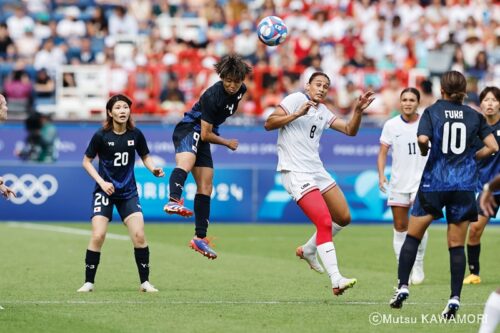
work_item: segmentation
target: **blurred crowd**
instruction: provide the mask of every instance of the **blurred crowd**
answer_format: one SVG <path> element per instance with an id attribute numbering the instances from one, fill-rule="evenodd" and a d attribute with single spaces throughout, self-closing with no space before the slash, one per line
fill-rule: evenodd
<path id="1" fill-rule="evenodd" d="M 76 85 L 71 75 L 56 76 L 62 65 L 106 65 L 110 70 L 109 93 L 126 93 L 134 99 L 136 112 L 175 122 L 203 90 L 218 79 L 212 67 L 217 58 L 229 52 L 237 52 L 254 65 L 254 74 L 247 83 L 250 92 L 240 106 L 242 118 L 258 120 L 265 116 L 287 93 L 301 89 L 311 73 L 318 70 L 326 72 L 332 80 L 331 94 L 326 102 L 341 114 L 348 116 L 352 105 L 361 90 L 372 89 L 377 93 L 376 103 L 368 110 L 372 120 L 383 121 L 398 111 L 400 90 L 410 84 L 417 86 L 422 92 L 422 109 L 440 95 L 434 78 L 451 68 L 463 72 L 469 79 L 468 104 L 478 104 L 478 90 L 489 84 L 498 85 L 500 80 L 500 6 L 496 0 L 192 0 L 0 0 L 0 91 L 6 95 L 11 112 L 30 113 L 42 105 L 56 104 L 56 89 Z M 289 31 L 287 42 L 277 47 L 267 47 L 259 42 L 255 31 L 260 18 L 273 14 L 284 19 Z"/>

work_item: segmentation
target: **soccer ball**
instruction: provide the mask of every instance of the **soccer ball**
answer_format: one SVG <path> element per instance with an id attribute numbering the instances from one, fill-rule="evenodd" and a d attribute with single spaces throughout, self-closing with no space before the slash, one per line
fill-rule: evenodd
<path id="1" fill-rule="evenodd" d="M 259 39 L 265 44 L 269 46 L 275 46 L 280 44 L 284 42 L 287 37 L 288 31 L 287 27 L 282 19 L 276 16 L 268 16 L 262 19 L 258 25 L 257 31 Z"/>

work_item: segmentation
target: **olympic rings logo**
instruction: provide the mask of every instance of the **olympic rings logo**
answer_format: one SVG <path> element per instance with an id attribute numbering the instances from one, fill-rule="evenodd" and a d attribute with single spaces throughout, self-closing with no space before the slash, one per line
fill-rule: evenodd
<path id="1" fill-rule="evenodd" d="M 15 174 L 5 174 L 3 177 L 5 185 L 10 187 L 16 194 L 16 197 L 11 197 L 10 201 L 15 204 L 22 205 L 28 201 L 35 205 L 40 205 L 46 202 L 48 198 L 56 193 L 58 189 L 58 182 L 55 177 L 49 174 L 44 174 L 38 177 L 32 174 L 25 174 L 18 178 Z"/>

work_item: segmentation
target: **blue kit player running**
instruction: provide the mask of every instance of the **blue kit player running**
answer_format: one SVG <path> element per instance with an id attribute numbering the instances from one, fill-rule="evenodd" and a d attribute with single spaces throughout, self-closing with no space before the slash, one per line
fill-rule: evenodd
<path id="1" fill-rule="evenodd" d="M 240 56 L 232 54 L 222 57 L 215 65 L 215 69 L 221 80 L 210 87 L 203 93 L 199 100 L 177 125 L 174 130 L 173 137 L 176 154 L 176 166 L 170 175 L 169 186 L 169 201 L 164 207 L 164 211 L 169 214 L 177 214 L 188 218 L 194 213 L 183 205 L 182 193 L 185 181 L 189 172 L 193 174 L 197 187 L 197 192 L 194 199 L 195 229 L 195 236 L 190 242 L 190 247 L 210 259 L 216 259 L 217 253 L 212 249 L 206 236 L 209 222 L 211 193 L 212 193 L 214 172 L 210 144 L 216 144 L 225 146 L 234 151 L 238 146 L 238 141 L 234 139 L 225 139 L 219 135 L 219 127 L 226 119 L 234 114 L 247 88 L 243 82 L 245 78 L 251 71 L 251 67 L 244 62 Z"/>
<path id="2" fill-rule="evenodd" d="M 478 221 L 470 224 L 467 245 L 467 255 L 470 274 L 463 281 L 464 284 L 478 284 L 482 281 L 479 275 L 480 269 L 480 264 L 479 260 L 481 245 L 481 237 L 486 226 L 489 221 L 490 215 L 486 214 L 480 208 L 479 212 Z M 500 88 L 491 86 L 482 90 L 479 97 L 481 111 L 485 117 L 487 122 L 493 129 L 493 134 L 500 146 Z M 486 184 L 493 179 L 496 175 L 500 173 L 500 154 L 496 154 L 478 161 L 479 181 L 477 188 L 477 192 L 481 192 Z M 500 191 L 495 191 L 494 196 L 497 206 L 493 215 L 495 217 L 498 210 L 498 205 L 500 202 Z M 478 142 L 478 147 L 482 148 L 482 142 Z"/>
<path id="3" fill-rule="evenodd" d="M 145 238 L 143 213 L 139 201 L 134 172 L 135 153 L 137 152 L 147 169 L 156 177 L 163 177 L 165 172 L 160 168 L 156 168 L 152 159 L 144 136 L 140 130 L 135 127 L 130 115 L 131 100 L 123 95 L 114 95 L 108 101 L 106 107 L 106 120 L 104 126 L 94 134 L 87 148 L 83 161 L 83 166 L 88 173 L 96 182 L 92 203 L 92 234 L 85 257 L 85 283 L 77 292 L 93 292 L 95 275 L 100 259 L 100 252 L 106 236 L 108 223 L 112 218 L 113 206 L 116 208 L 123 222 L 127 227 L 134 246 L 135 259 L 141 283 L 139 290 L 145 292 L 155 292 L 159 291 L 149 282 L 149 248 Z M 98 172 L 91 162 L 97 155 L 99 159 L 99 167 Z"/>
<path id="4" fill-rule="evenodd" d="M 466 264 L 464 248 L 465 239 L 469 222 L 476 221 L 478 212 L 475 197 L 475 191 L 478 180 L 476 158 L 483 158 L 498 151 L 498 146 L 484 117 L 478 112 L 462 103 L 466 93 L 466 81 L 464 76 L 456 71 L 445 72 L 441 79 L 441 98 L 425 110 L 420 121 L 417 133 L 420 151 L 423 156 L 429 154 L 411 214 L 407 235 L 400 254 L 398 272 L 399 285 L 390 302 L 391 308 L 400 308 L 409 295 L 408 285 L 410 272 L 414 264 L 419 244 L 425 232 L 432 221 L 443 217 L 442 209 L 446 207 L 446 219 L 448 223 L 448 244 L 450 259 L 451 285 L 451 296 L 441 315 L 446 319 L 453 319 L 460 305 L 460 297 Z M 478 152 L 475 148 L 475 141 L 478 136 L 486 146 Z"/>

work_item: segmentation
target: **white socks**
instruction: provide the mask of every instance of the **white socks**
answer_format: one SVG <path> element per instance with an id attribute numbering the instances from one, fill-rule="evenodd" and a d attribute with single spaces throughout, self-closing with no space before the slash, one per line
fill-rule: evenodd
<path id="1" fill-rule="evenodd" d="M 327 242 L 317 246 L 317 250 L 322 262 L 324 267 L 328 273 L 329 276 L 332 282 L 338 280 L 342 277 L 339 271 L 338 266 L 335 248 L 333 242 Z"/>
<path id="2" fill-rule="evenodd" d="M 427 245 L 428 237 L 428 231 L 426 230 L 419 246 L 418 249 L 416 257 L 416 261 L 423 261 L 424 259 L 426 249 Z"/>
<path id="3" fill-rule="evenodd" d="M 500 294 L 494 291 L 489 297 L 485 305 L 484 312 L 484 316 L 482 320 L 481 326 L 478 333 L 494 333 L 497 326 L 500 320 Z"/>
<path id="4" fill-rule="evenodd" d="M 397 230 L 393 229 L 393 246 L 397 261 L 399 262 L 399 255 L 407 234 L 407 232 L 398 232 Z M 427 246 L 428 237 L 428 233 L 426 230 L 418 248 L 416 259 L 416 261 L 423 261 L 425 255 L 425 251 Z"/>
<path id="5" fill-rule="evenodd" d="M 407 232 L 406 231 L 402 232 L 398 232 L 397 230 L 393 229 L 393 247 L 396 257 L 396 259 L 399 263 L 399 258 L 402 246 L 406 237 Z"/>
<path id="6" fill-rule="evenodd" d="M 304 252 L 308 253 L 312 253 L 316 252 L 316 239 L 317 233 L 315 232 L 309 240 L 304 244 L 303 248 Z M 340 232 L 340 231 L 345 228 L 339 225 L 334 222 L 332 222 L 332 236 L 334 236 Z"/>

